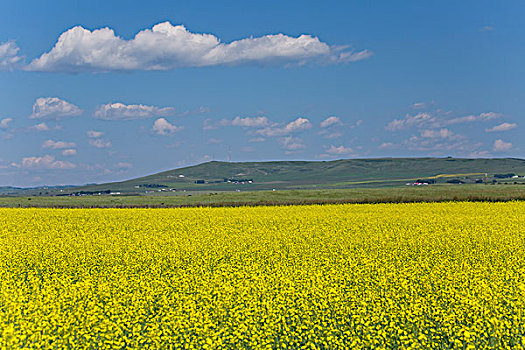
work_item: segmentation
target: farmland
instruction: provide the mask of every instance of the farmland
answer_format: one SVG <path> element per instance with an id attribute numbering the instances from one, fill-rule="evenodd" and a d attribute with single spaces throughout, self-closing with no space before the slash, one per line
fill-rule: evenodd
<path id="1" fill-rule="evenodd" d="M 489 203 L 447 202 L 439 203 L 315 205 L 305 206 L 273 207 L 151 209 L 0 209 L 0 315 L 2 348 L 238 348 L 257 349 L 314 348 L 318 349 L 359 348 L 508 348 L 524 346 L 525 302 L 525 202 Z"/>
<path id="2" fill-rule="evenodd" d="M 0 207 L 31 207 L 54 208 L 139 208 L 192 207 L 209 206 L 214 207 L 237 206 L 299 205 L 312 204 L 372 203 L 440 202 L 445 201 L 500 201 L 525 200 L 525 186 L 521 184 L 517 185 L 511 184 L 503 185 L 453 185 L 409 186 L 386 188 L 299 190 L 231 192 L 224 191 L 210 192 L 203 191 L 181 192 L 175 194 L 127 195 L 75 196 L 8 196 L 0 197 Z"/>

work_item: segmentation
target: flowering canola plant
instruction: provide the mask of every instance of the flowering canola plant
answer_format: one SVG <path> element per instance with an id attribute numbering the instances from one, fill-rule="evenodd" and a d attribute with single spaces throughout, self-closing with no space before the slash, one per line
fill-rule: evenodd
<path id="1" fill-rule="evenodd" d="M 269 207 L 166 209 L 0 209 L 0 348 L 73 349 L 181 348 L 188 349 L 424 349 L 524 348 L 525 341 L 525 203 L 450 203 L 342 205 Z"/>

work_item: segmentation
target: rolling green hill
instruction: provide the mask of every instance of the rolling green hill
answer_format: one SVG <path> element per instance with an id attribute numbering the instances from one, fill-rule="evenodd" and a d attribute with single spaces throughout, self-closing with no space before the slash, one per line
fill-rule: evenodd
<path id="1" fill-rule="evenodd" d="M 521 183 L 523 179 L 501 178 L 502 174 L 516 174 L 522 177 L 525 175 L 525 160 L 513 158 L 483 159 L 461 159 L 460 158 L 398 158 L 354 159 L 330 161 L 282 161 L 260 162 L 241 162 L 237 163 L 213 161 L 194 166 L 171 170 L 135 179 L 119 182 L 52 190 L 48 194 L 88 193 L 86 194 L 117 192 L 124 194 L 132 193 L 139 194 L 186 191 L 245 191 L 250 190 L 344 188 L 382 187 L 397 186 L 420 179 L 429 182 L 445 183 L 450 182 L 474 183 L 483 179 L 486 172 L 489 176 L 489 181 L 514 181 Z"/>

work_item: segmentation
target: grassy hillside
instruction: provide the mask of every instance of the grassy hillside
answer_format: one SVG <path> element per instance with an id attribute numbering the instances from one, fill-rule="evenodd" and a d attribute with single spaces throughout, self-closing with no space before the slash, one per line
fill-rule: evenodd
<path id="1" fill-rule="evenodd" d="M 398 186 L 418 180 L 440 183 L 459 182 L 470 184 L 481 181 L 487 172 L 490 181 L 509 181 L 521 183 L 525 179 L 508 179 L 494 178 L 499 174 L 510 174 L 525 175 L 525 160 L 512 158 L 490 159 L 462 159 L 450 158 L 400 158 L 358 159 L 327 161 L 287 161 L 234 163 L 213 161 L 194 166 L 167 171 L 135 179 L 120 182 L 67 188 L 50 188 L 26 190 L 22 191 L 5 188 L 2 194 L 35 195 L 104 194 L 114 193 L 125 194 L 152 194 L 156 193 L 171 194 L 187 191 L 231 191 L 278 190 L 348 188 L 376 188 Z"/>
<path id="2" fill-rule="evenodd" d="M 148 176 L 121 182 L 75 188 L 74 191 L 109 191 L 125 193 L 143 193 L 168 189 L 216 191 L 292 189 L 373 187 L 395 186 L 419 179 L 432 179 L 443 184 L 452 179 L 459 179 L 467 183 L 483 178 L 485 173 L 489 174 L 491 181 L 495 174 L 513 173 L 525 176 L 525 159 L 468 159 L 446 158 L 384 158 L 382 159 L 361 159 L 326 161 L 290 161 L 233 163 L 213 161 L 194 166 L 167 171 Z M 250 180 L 243 183 L 237 182 L 241 180 Z"/>

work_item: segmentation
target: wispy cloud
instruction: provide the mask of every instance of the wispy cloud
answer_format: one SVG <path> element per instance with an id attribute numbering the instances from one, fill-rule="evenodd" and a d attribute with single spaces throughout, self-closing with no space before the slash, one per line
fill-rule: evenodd
<path id="1" fill-rule="evenodd" d="M 95 138 L 97 139 L 89 139 L 88 142 L 90 145 L 96 148 L 108 148 L 112 146 L 111 142 L 107 140 L 101 139 Z"/>
<path id="2" fill-rule="evenodd" d="M 503 117 L 502 113 L 489 112 L 481 113 L 477 115 L 470 115 L 452 118 L 448 117 L 448 113 L 443 113 L 443 111 L 437 111 L 436 114 L 427 112 L 418 113 L 414 115 L 406 114 L 404 118 L 400 119 L 395 119 L 386 125 L 385 129 L 389 131 L 397 131 L 412 128 L 440 128 L 451 125 L 468 123 L 483 122 L 492 120 Z"/>
<path id="3" fill-rule="evenodd" d="M 302 139 L 295 137 L 290 136 L 286 136 L 279 139 L 279 144 L 281 148 L 285 150 L 287 154 L 297 153 L 301 152 L 302 149 L 306 148 L 306 146 L 303 141 Z"/>
<path id="4" fill-rule="evenodd" d="M 74 142 L 56 141 L 51 140 L 47 140 L 42 144 L 42 148 L 59 149 L 63 149 L 72 148 L 76 147 L 76 144 Z"/>
<path id="5" fill-rule="evenodd" d="M 474 122 L 487 121 L 495 119 L 500 118 L 504 115 L 500 113 L 491 112 L 487 112 L 485 113 L 481 113 L 478 115 L 470 115 L 462 117 L 454 118 L 447 121 L 446 122 L 447 125 L 450 125 L 462 123 L 470 123 Z"/>
<path id="6" fill-rule="evenodd" d="M 331 145 L 330 147 L 324 147 L 326 148 L 325 151 L 327 154 L 336 155 L 345 155 L 354 154 L 355 152 L 352 148 L 346 147 L 342 145 L 338 146 Z"/>
<path id="7" fill-rule="evenodd" d="M 495 127 L 485 129 L 486 132 L 501 132 L 511 130 L 517 128 L 517 124 L 515 123 L 510 123 L 504 122 L 504 123 L 494 126 Z"/>
<path id="8" fill-rule="evenodd" d="M 88 137 L 89 138 L 99 138 L 103 136 L 104 134 L 104 132 L 98 131 L 90 130 L 86 132 L 86 134 Z"/>
<path id="9" fill-rule="evenodd" d="M 395 119 L 386 125 L 385 129 L 391 131 L 396 131 L 404 129 L 411 127 L 418 126 L 427 125 L 435 121 L 437 119 L 428 113 L 419 113 L 415 115 L 408 114 L 402 119 Z"/>
<path id="10" fill-rule="evenodd" d="M 77 153 L 76 149 L 66 149 L 61 152 L 61 154 L 64 156 L 73 156 L 77 154 Z"/>
<path id="11" fill-rule="evenodd" d="M 428 105 L 424 102 L 417 102 L 413 104 L 412 104 L 411 108 L 414 109 L 425 109 L 427 106 Z"/>
<path id="12" fill-rule="evenodd" d="M 148 118 L 173 115 L 175 113 L 175 109 L 171 107 L 160 107 L 138 104 L 126 105 L 122 103 L 111 103 L 98 106 L 93 115 L 96 118 L 104 120 L 119 120 L 123 121 L 127 120 L 144 119 Z"/>
<path id="13" fill-rule="evenodd" d="M 0 129 L 7 129 L 9 124 L 14 120 L 11 118 L 2 118 L 4 119 L 0 119 Z"/>
<path id="14" fill-rule="evenodd" d="M 345 46 L 332 46 L 311 35 L 302 35 L 295 37 L 280 34 L 251 37 L 223 44 L 220 39 L 211 34 L 192 33 L 182 25 L 173 25 L 167 21 L 138 32 L 132 40 L 126 40 L 116 35 L 113 29 L 104 28 L 91 31 L 80 26 L 76 26 L 62 33 L 54 47 L 31 62 L 26 69 L 36 71 L 79 72 L 87 71 L 96 72 L 142 70 L 166 70 L 184 67 L 197 67 L 223 65 L 271 65 L 293 63 L 299 64 L 312 63 L 342 63 L 358 61 L 370 57 L 373 53 L 367 50 L 354 51 Z"/>

